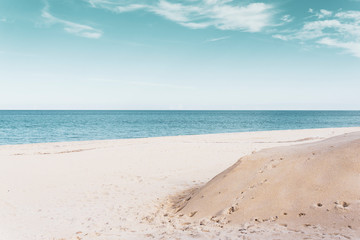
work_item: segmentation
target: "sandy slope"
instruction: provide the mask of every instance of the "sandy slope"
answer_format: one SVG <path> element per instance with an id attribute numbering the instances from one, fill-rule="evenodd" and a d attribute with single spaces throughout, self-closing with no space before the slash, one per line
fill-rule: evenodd
<path id="1" fill-rule="evenodd" d="M 168 196 L 203 184 L 219 173 L 236 162 L 240 157 L 265 148 L 298 144 L 306 142 L 315 142 L 325 138 L 349 132 L 360 131 L 360 128 L 304 130 L 186 136 L 142 139 L 38 144 L 6 146 L 0 146 L 0 240 L 77 239 L 190 239 L 198 238 L 209 239 L 223 239 L 239 237 L 241 239 L 270 239 L 291 237 L 302 239 L 307 236 L 322 238 L 323 234 L 319 229 L 313 233 L 305 233 L 280 226 L 248 224 L 244 227 L 222 225 L 212 221 L 201 225 L 196 219 L 184 216 L 180 217 L 168 211 Z M 342 233 L 325 235 L 335 239 L 343 239 Z M 345 199 L 339 197 L 339 201 L 350 201 Z"/>
<path id="2" fill-rule="evenodd" d="M 332 232 L 337 231 L 345 233 L 350 229 L 357 231 L 359 238 L 360 236 L 360 131 L 335 137 L 318 142 L 287 147 L 281 147 L 264 150 L 242 158 L 234 165 L 218 175 L 198 191 L 192 195 L 185 207 L 179 212 L 198 218 L 209 217 L 214 220 L 238 225 L 250 222 L 272 222 L 295 229 L 313 228 L 318 226 L 322 228 L 324 232 Z"/>

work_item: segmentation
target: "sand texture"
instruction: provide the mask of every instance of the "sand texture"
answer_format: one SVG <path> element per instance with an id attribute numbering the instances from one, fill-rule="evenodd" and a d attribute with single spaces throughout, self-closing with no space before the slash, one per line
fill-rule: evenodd
<path id="1" fill-rule="evenodd" d="M 180 212 L 198 218 L 210 218 L 215 221 L 237 225 L 253 222 L 261 223 L 266 222 L 272 222 L 294 229 L 321 227 L 324 232 L 333 232 L 341 229 L 345 232 L 349 229 L 359 232 L 360 226 L 360 132 L 343 135 L 314 143 L 285 147 L 266 149 L 244 157 L 232 166 L 218 175 L 203 187 L 188 197 L 188 201 Z"/>
<path id="2" fill-rule="evenodd" d="M 73 240 L 169 239 L 356 239 L 358 226 L 359 176 L 359 164 L 356 160 L 359 147 L 356 133 L 320 142 L 327 138 L 358 131 L 360 128 L 298 130 L 240 133 L 116 140 L 35 144 L 0 146 L 0 240 Z M 180 206 L 186 206 L 181 211 L 176 212 Z M 260 151 L 272 147 L 281 148 Z M 208 183 L 214 176 L 226 170 Z M 323 227 L 334 228 L 325 231 Z"/>

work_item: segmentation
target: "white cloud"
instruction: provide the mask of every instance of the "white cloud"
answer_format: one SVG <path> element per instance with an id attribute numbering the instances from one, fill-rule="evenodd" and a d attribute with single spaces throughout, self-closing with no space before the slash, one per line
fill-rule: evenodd
<path id="1" fill-rule="evenodd" d="M 284 15 L 281 19 L 282 21 L 288 23 L 293 21 L 295 19 L 293 18 L 289 15 Z"/>
<path id="2" fill-rule="evenodd" d="M 323 9 L 321 9 L 320 12 L 319 12 L 315 15 L 320 19 L 332 16 L 333 13 L 330 11 Z"/>
<path id="3" fill-rule="evenodd" d="M 292 31 L 291 33 L 279 34 L 272 35 L 275 38 L 280 39 L 285 41 L 294 40 L 316 44 L 343 49 L 346 52 L 360 58 L 360 11 L 340 11 L 335 14 L 333 12 L 322 9 L 314 15 L 318 18 L 312 21 L 306 22 L 301 29 Z"/>
<path id="4" fill-rule="evenodd" d="M 360 42 L 339 42 L 338 40 L 325 37 L 327 38 L 323 38 L 318 41 L 316 41 L 320 44 L 326 45 L 332 47 L 342 48 L 343 49 L 347 52 L 355 56 L 360 58 Z"/>
<path id="5" fill-rule="evenodd" d="M 336 15 L 335 16 L 342 19 L 348 19 L 353 20 L 357 22 L 359 22 L 360 20 L 360 11 L 348 11 L 344 12 L 340 12 L 336 13 Z"/>
<path id="6" fill-rule="evenodd" d="M 206 40 L 206 42 L 214 42 L 228 39 L 231 37 L 229 36 L 223 36 L 225 37 L 214 38 Z"/>
<path id="7" fill-rule="evenodd" d="M 1 19 L 0 17 L 0 22 L 7 22 L 7 18 L 3 17 Z"/>
<path id="8" fill-rule="evenodd" d="M 118 6 L 116 7 L 116 11 L 120 13 L 123 12 L 128 12 L 137 10 L 142 9 L 147 7 L 146 5 L 138 4 L 130 4 L 132 5 L 124 6 Z"/>
<path id="9" fill-rule="evenodd" d="M 93 7 L 107 9 L 119 13 L 139 10 L 141 9 L 155 14 L 177 23 L 183 26 L 195 29 L 206 28 L 211 26 L 223 30 L 238 30 L 250 32 L 260 32 L 266 27 L 275 25 L 273 20 L 275 13 L 274 8 L 271 4 L 261 3 L 252 3 L 245 5 L 240 5 L 232 0 L 191 0 L 174 3 L 166 0 L 155 0 L 151 1 L 137 0 L 130 1 L 126 0 L 121 2 L 112 0 L 87 0 Z M 289 17 L 284 20 L 290 20 Z"/>
<path id="10" fill-rule="evenodd" d="M 94 28 L 90 26 L 76 23 L 58 18 L 55 17 L 49 13 L 49 6 L 47 5 L 43 8 L 42 12 L 42 16 L 49 24 L 62 24 L 66 32 L 82 37 L 96 39 L 100 38 L 102 35 L 102 31 Z"/>
<path id="11" fill-rule="evenodd" d="M 196 23 L 188 22 L 186 23 L 180 23 L 180 25 L 193 29 L 201 29 L 209 27 L 212 24 L 206 23 Z"/>
<path id="12" fill-rule="evenodd" d="M 181 23 L 185 23 L 190 22 L 190 18 L 194 15 L 198 14 L 201 10 L 200 8 L 192 6 L 186 6 L 179 3 L 171 3 L 167 1 L 163 0 L 160 0 L 156 7 L 153 7 L 149 8 L 149 10 L 170 20 Z"/>
<path id="13" fill-rule="evenodd" d="M 289 40 L 289 38 L 287 36 L 279 34 L 276 34 L 271 37 L 285 41 Z"/>

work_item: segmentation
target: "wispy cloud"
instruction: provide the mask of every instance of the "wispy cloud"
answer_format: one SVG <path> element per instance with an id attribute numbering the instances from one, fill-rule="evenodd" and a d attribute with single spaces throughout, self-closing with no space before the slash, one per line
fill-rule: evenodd
<path id="1" fill-rule="evenodd" d="M 339 11 L 335 13 L 323 9 L 316 13 L 312 8 L 308 11 L 314 16 L 312 21 L 305 22 L 301 29 L 296 29 L 288 33 L 272 35 L 274 37 L 285 41 L 296 40 L 305 43 L 305 42 L 343 49 L 346 52 L 360 58 L 360 11 Z"/>
<path id="2" fill-rule="evenodd" d="M 249 32 L 261 32 L 264 28 L 275 25 L 274 20 L 275 11 L 273 5 L 265 3 L 253 3 L 240 5 L 232 0 L 193 0 L 178 2 L 172 2 L 165 0 L 152 0 L 147 1 L 137 0 L 130 1 L 100 0 L 87 0 L 92 7 L 106 9 L 120 13 L 139 10 L 150 12 L 189 28 L 196 29 L 200 29 L 210 27 L 214 27 L 223 30 L 239 30 Z"/>
<path id="3" fill-rule="evenodd" d="M 77 23 L 61 19 L 53 16 L 49 11 L 49 6 L 50 5 L 46 4 L 42 11 L 42 15 L 41 16 L 50 24 L 59 24 L 63 25 L 65 31 L 71 34 L 73 34 L 82 37 L 96 39 L 100 38 L 102 35 L 102 31 L 98 29 L 96 29 L 90 26 Z"/>
<path id="4" fill-rule="evenodd" d="M 294 18 L 290 16 L 292 15 L 287 15 L 289 14 L 285 15 L 281 18 L 281 20 L 286 23 L 288 23 L 292 22 L 294 19 Z"/>
<path id="5" fill-rule="evenodd" d="M 333 12 L 332 11 L 324 10 L 326 9 L 321 9 L 317 14 L 316 12 L 316 16 L 320 19 L 332 16 Z"/>
<path id="6" fill-rule="evenodd" d="M 359 57 L 360 59 L 360 42 L 342 42 L 332 38 L 328 38 L 327 37 L 320 39 L 317 43 L 333 47 L 341 48 L 357 57 Z"/>
<path id="7" fill-rule="evenodd" d="M 228 39 L 231 37 L 229 36 L 223 36 L 225 37 L 213 38 L 206 40 L 206 42 L 214 42 Z"/>

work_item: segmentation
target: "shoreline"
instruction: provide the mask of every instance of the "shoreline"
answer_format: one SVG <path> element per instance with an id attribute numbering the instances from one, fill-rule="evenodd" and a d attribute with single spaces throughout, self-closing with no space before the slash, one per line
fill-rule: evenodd
<path id="1" fill-rule="evenodd" d="M 218 239 L 235 238 L 239 233 L 238 229 L 228 233 L 218 226 L 209 226 L 203 231 L 196 225 L 178 220 L 172 216 L 164 217 L 168 213 L 162 209 L 170 197 L 197 186 L 202 186 L 220 172 L 228 168 L 243 156 L 268 148 L 316 142 L 327 138 L 352 132 L 360 131 L 360 127 L 353 128 L 331 128 L 248 132 L 217 134 L 175 136 L 133 139 L 105 140 L 9 145 L 0 146 L 0 237 L 9 240 L 37 240 L 108 239 L 193 239 L 197 238 Z M 278 233 L 289 234 L 295 239 L 305 237 L 299 233 L 281 228 L 252 226 L 249 231 L 240 234 L 251 239 L 270 239 Z"/>
<path id="2" fill-rule="evenodd" d="M 151 139 L 168 138 L 185 137 L 189 137 L 194 136 L 192 137 L 207 136 L 220 135 L 243 134 L 259 133 L 276 132 L 299 131 L 314 130 L 316 131 L 319 130 L 345 129 L 343 130 L 351 129 L 358 129 L 360 132 L 360 126 L 356 127 L 337 127 L 331 128 L 327 127 L 321 128 L 314 128 L 298 129 L 268 130 L 251 131 L 237 132 L 214 133 L 199 134 L 179 135 L 161 136 L 149 137 L 127 138 L 108 139 L 92 140 L 67 141 L 42 142 L 34 143 L 29 143 L 9 144 L 5 144 L 1 145 L 0 143 L 0 148 L 2 147 L 21 146 L 28 146 L 44 144 L 65 144 L 88 143 L 98 143 L 109 142 L 129 140 L 140 140 Z"/>

